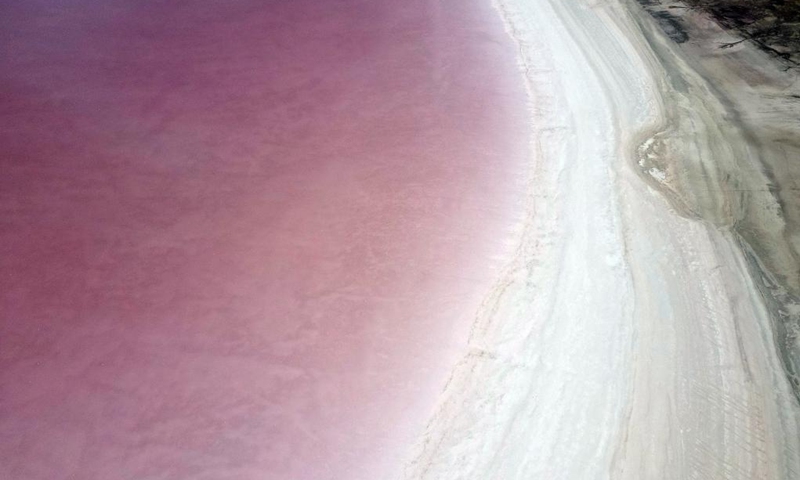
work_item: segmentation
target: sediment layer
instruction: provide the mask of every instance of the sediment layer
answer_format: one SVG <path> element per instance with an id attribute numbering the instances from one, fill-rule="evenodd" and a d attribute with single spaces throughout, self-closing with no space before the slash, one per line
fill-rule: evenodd
<path id="1" fill-rule="evenodd" d="M 748 255 L 751 272 L 769 304 L 775 328 L 776 342 L 782 354 L 785 368 L 800 398 L 800 244 L 800 115 L 800 78 L 791 58 L 775 54 L 760 41 L 734 27 L 741 22 L 724 16 L 736 2 L 681 2 L 654 0 L 641 3 L 647 14 L 638 16 L 640 25 L 666 73 L 663 86 L 667 119 L 660 129 L 640 147 L 638 161 L 652 185 L 664 192 L 679 212 L 732 231 L 739 237 L 743 251 Z M 679 43 L 671 33 L 678 28 L 684 37 Z M 779 25 L 783 23 L 773 17 L 768 22 Z M 663 19 L 668 17 L 672 23 L 666 28 Z"/>

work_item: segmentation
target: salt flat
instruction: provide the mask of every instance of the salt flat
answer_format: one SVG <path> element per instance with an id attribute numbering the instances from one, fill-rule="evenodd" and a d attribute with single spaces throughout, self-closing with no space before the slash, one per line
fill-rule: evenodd
<path id="1" fill-rule="evenodd" d="M 495 4 L 520 52 L 520 71 L 527 81 L 531 126 L 528 211 L 514 260 L 486 298 L 472 330 L 469 347 L 445 387 L 436 410 L 404 470 L 403 478 L 448 479 L 686 479 L 701 478 L 756 479 L 798 478 L 800 474 L 800 411 L 780 363 L 767 308 L 748 272 L 746 259 L 735 234 L 722 226 L 682 216 L 655 188 L 665 172 L 638 162 L 657 132 L 664 131 L 669 99 L 662 78 L 686 73 L 665 70 L 645 39 L 627 4 L 615 1 L 499 0 Z M 695 128 L 725 127 L 726 118 L 712 111 Z M 700 155 L 710 155 L 703 143 L 686 144 Z"/>

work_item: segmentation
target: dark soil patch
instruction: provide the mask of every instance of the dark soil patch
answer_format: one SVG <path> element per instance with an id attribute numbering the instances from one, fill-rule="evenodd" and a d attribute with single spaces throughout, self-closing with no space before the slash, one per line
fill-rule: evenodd
<path id="1" fill-rule="evenodd" d="M 790 68 L 800 66 L 800 0 L 684 0 L 692 7 L 708 12 L 724 27 L 737 33 L 745 40 L 750 40 L 764 50 L 788 63 Z M 723 48 L 734 44 L 723 44 Z"/>
<path id="2" fill-rule="evenodd" d="M 681 23 L 679 18 L 665 11 L 652 11 L 648 10 L 651 15 L 656 19 L 662 29 L 669 37 L 669 38 L 678 43 L 683 43 L 687 41 L 689 37 Z"/>

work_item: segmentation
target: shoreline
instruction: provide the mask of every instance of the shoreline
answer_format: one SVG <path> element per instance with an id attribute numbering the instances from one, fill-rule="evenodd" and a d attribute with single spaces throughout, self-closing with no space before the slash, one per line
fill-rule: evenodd
<path id="1" fill-rule="evenodd" d="M 522 70 L 530 83 L 534 171 L 533 214 L 517 261 L 487 299 L 490 306 L 476 323 L 470 343 L 472 347 L 456 369 L 402 479 L 475 478 L 582 478 L 657 479 L 706 477 L 740 479 L 789 478 L 800 469 L 800 411 L 780 367 L 780 359 L 772 341 L 770 318 L 735 237 L 714 225 L 682 217 L 655 188 L 670 173 L 640 161 L 639 144 L 670 121 L 664 79 L 679 81 L 665 72 L 635 20 L 638 14 L 623 2 L 581 2 L 578 6 L 545 0 L 533 2 L 500 2 L 510 33 L 520 47 Z"/>

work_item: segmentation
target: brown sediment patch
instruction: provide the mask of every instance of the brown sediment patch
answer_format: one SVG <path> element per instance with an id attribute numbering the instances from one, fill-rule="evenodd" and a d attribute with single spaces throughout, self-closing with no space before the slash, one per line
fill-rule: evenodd
<path id="1" fill-rule="evenodd" d="M 741 9 L 739 2 L 663 1 L 644 2 L 643 6 L 649 13 L 670 11 L 685 29 L 689 39 L 679 46 L 663 38 L 661 25 L 640 15 L 640 22 L 651 46 L 664 67 L 668 79 L 665 83 L 667 120 L 639 156 L 643 175 L 656 187 L 663 190 L 679 212 L 731 230 L 745 243 L 752 273 L 771 304 L 776 337 L 787 370 L 797 390 L 797 374 L 800 369 L 800 344 L 796 333 L 800 327 L 800 315 L 796 307 L 800 298 L 800 167 L 795 160 L 800 157 L 800 107 L 797 69 L 788 68 L 795 57 L 775 54 L 758 42 L 740 42 L 744 30 L 757 38 L 755 27 L 766 22 L 781 23 L 774 15 L 768 16 L 765 2 L 752 2 L 751 8 Z M 653 167 L 664 173 L 664 181 L 655 181 L 649 171 Z"/>

